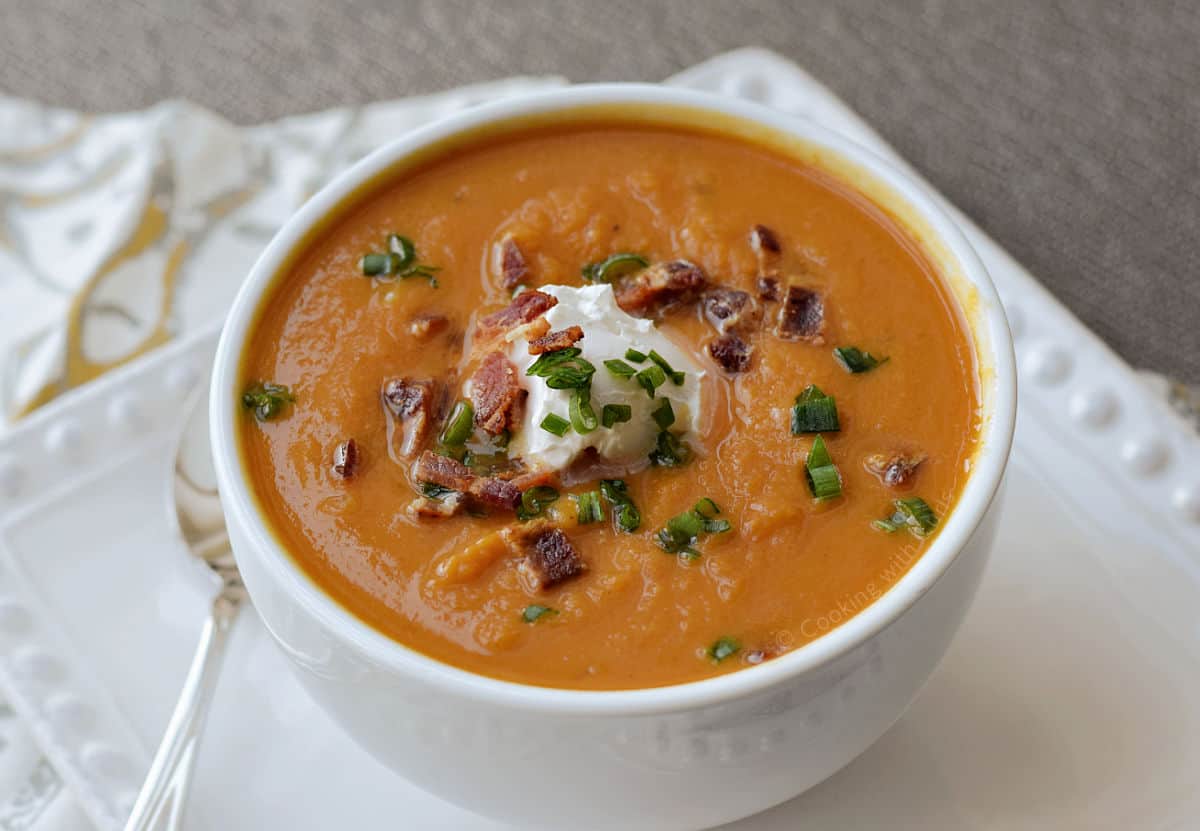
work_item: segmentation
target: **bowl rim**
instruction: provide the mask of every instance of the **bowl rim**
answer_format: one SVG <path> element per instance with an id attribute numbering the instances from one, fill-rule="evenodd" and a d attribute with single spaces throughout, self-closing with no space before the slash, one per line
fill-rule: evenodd
<path id="1" fill-rule="evenodd" d="M 377 149 L 335 177 L 289 218 L 260 255 L 236 295 L 218 344 L 210 386 L 210 437 L 226 521 L 244 531 L 249 545 L 234 553 L 238 559 L 253 555 L 274 583 L 342 644 L 389 672 L 417 679 L 445 693 L 515 709 L 585 716 L 657 714 L 710 706 L 745 697 L 815 671 L 855 649 L 893 623 L 939 580 L 980 525 L 1000 486 L 1012 444 L 1016 410 L 1016 372 L 1011 333 L 994 284 L 964 235 L 925 187 L 870 150 L 812 121 L 745 100 L 652 84 L 584 84 L 524 95 L 468 108 L 411 131 Z M 240 360 L 263 298 L 295 251 L 309 240 L 311 231 L 407 158 L 462 134 L 511 121 L 611 108 L 656 106 L 709 113 L 722 118 L 746 119 L 755 126 L 834 155 L 887 188 L 932 231 L 945 254 L 923 245 L 934 262 L 951 263 L 975 292 L 979 302 L 968 316 L 979 364 L 991 368 L 979 381 L 991 389 L 973 468 L 955 506 L 930 546 L 896 584 L 852 617 L 800 647 L 767 663 L 710 678 L 659 687 L 613 690 L 583 690 L 540 686 L 485 676 L 441 662 L 379 632 L 328 595 L 295 562 L 271 530 L 254 497 L 241 460 L 236 424 Z"/>

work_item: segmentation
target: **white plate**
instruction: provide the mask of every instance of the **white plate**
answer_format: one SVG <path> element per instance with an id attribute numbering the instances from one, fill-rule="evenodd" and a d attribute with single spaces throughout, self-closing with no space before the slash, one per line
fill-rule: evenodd
<path id="1" fill-rule="evenodd" d="M 1017 439 L 1001 536 L 977 603 L 944 664 L 908 714 L 870 751 L 832 779 L 792 802 L 735 826 L 740 829 L 845 828 L 1200 828 L 1200 546 L 1200 443 L 1144 391 L 1132 373 L 1003 252 L 965 221 L 1014 318 L 1023 385 Z M 98 828 L 115 828 L 129 806 L 183 678 L 211 584 L 170 533 L 165 507 L 169 446 L 183 393 L 204 379 L 216 339 L 213 330 L 174 344 L 63 398 L 0 440 L 0 685 Z M 202 749 L 189 829 L 499 828 L 421 793 L 383 769 L 347 740 L 301 691 L 255 617 L 247 613 L 239 623 Z M 890 153 L 851 112 L 794 66 L 768 53 L 744 50 L 685 72 L 676 82 L 750 97 L 815 118 Z"/>

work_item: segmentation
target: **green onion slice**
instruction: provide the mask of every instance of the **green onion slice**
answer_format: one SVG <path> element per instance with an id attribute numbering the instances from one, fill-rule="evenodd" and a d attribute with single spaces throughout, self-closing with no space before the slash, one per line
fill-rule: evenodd
<path id="1" fill-rule="evenodd" d="M 465 400 L 459 400 L 454 407 L 439 438 L 440 443 L 447 446 L 456 447 L 462 446 L 472 436 L 474 412 L 471 403 Z"/>
<path id="2" fill-rule="evenodd" d="M 596 414 L 590 403 L 590 391 L 587 387 L 575 389 L 572 393 L 569 404 L 569 412 L 571 424 L 577 433 L 584 435 L 596 429 L 599 422 Z"/>
<path id="3" fill-rule="evenodd" d="M 677 467 L 686 463 L 690 458 L 690 450 L 677 434 L 664 430 L 658 433 L 655 449 L 648 455 L 653 466 L 668 467 Z"/>
<path id="4" fill-rule="evenodd" d="M 850 373 L 861 373 L 871 370 L 888 361 L 887 357 L 878 358 L 856 347 L 838 347 L 833 350 L 834 355 L 844 368 Z"/>
<path id="5" fill-rule="evenodd" d="M 579 389 L 589 386 L 596 367 L 580 356 L 581 351 L 576 346 L 544 353 L 526 369 L 526 375 L 544 378 L 548 387 L 552 389 Z"/>
<path id="6" fill-rule="evenodd" d="M 659 365 L 651 365 L 637 372 L 635 379 L 651 398 L 654 398 L 656 389 L 666 381 L 666 373 Z"/>
<path id="7" fill-rule="evenodd" d="M 721 637 L 712 644 L 706 651 L 707 656 L 715 663 L 719 663 L 725 659 L 737 653 L 741 647 L 740 643 L 736 639 L 729 637 Z"/>
<path id="8" fill-rule="evenodd" d="M 431 482 L 425 482 L 420 485 L 422 495 L 430 499 L 439 501 L 449 494 L 456 493 L 453 489 Z"/>
<path id="9" fill-rule="evenodd" d="M 888 518 L 874 520 L 871 524 L 875 528 L 890 534 L 906 527 L 919 537 L 927 536 L 936 526 L 938 521 L 935 513 L 925 501 L 918 496 L 893 500 L 894 511 Z"/>
<path id="10" fill-rule="evenodd" d="M 555 488 L 543 485 L 530 488 L 522 493 L 521 502 L 517 510 L 518 519 L 525 521 L 534 518 L 543 514 L 546 507 L 559 499 L 560 495 Z"/>
<path id="11" fill-rule="evenodd" d="M 653 411 L 652 416 L 660 430 L 664 431 L 674 424 L 676 418 L 670 399 L 663 399 L 661 404 Z"/>
<path id="12" fill-rule="evenodd" d="M 536 622 L 542 618 L 548 616 L 553 616 L 558 614 L 557 610 L 546 606 L 535 604 L 531 604 L 524 609 L 521 616 L 523 621 L 531 624 Z"/>
<path id="13" fill-rule="evenodd" d="M 295 398 L 287 386 L 271 382 L 258 381 L 249 386 L 242 395 L 242 403 L 245 408 L 252 410 L 257 420 L 263 422 L 271 420 L 280 415 L 289 403 L 294 403 Z"/>
<path id="14" fill-rule="evenodd" d="M 394 257 L 391 262 L 395 273 L 401 273 L 415 263 L 416 257 L 416 247 L 410 238 L 397 234 L 390 234 L 387 239 L 388 250 Z"/>
<path id="15" fill-rule="evenodd" d="M 614 254 L 599 263 L 589 263 L 581 268 L 581 275 L 586 282 L 608 283 L 626 274 L 648 267 L 649 263 L 648 259 L 641 255 L 633 253 L 623 252 Z"/>
<path id="16" fill-rule="evenodd" d="M 560 437 L 564 436 L 571 427 L 571 422 L 553 413 L 548 413 L 540 423 L 541 429 Z"/>
<path id="17" fill-rule="evenodd" d="M 604 520 L 604 514 L 599 491 L 589 491 L 574 496 L 577 509 L 578 524 L 588 524 Z"/>
<path id="18" fill-rule="evenodd" d="M 611 374 L 617 377 L 626 379 L 634 376 L 637 372 L 637 370 L 625 362 L 619 359 L 604 360 L 604 364 Z"/>
<path id="19" fill-rule="evenodd" d="M 840 428 L 835 399 L 825 394 L 816 385 L 809 385 L 796 397 L 791 414 L 791 429 L 794 436 L 806 433 L 837 432 Z"/>
<path id="20" fill-rule="evenodd" d="M 647 355 L 633 348 L 628 348 L 625 354 L 625 359 L 634 363 L 644 363 L 647 359 Z"/>
<path id="21" fill-rule="evenodd" d="M 682 371 L 676 371 L 671 366 L 658 352 L 652 349 L 648 356 L 652 362 L 659 366 L 672 381 L 674 385 L 679 386 L 683 384 L 687 374 Z"/>
<path id="22" fill-rule="evenodd" d="M 600 492 L 613 508 L 614 519 L 618 528 L 623 532 L 630 533 L 637 530 L 641 520 L 640 513 L 629 496 L 626 483 L 619 480 L 600 480 Z"/>
<path id="23" fill-rule="evenodd" d="M 829 454 L 823 438 L 819 435 L 815 439 L 807 458 L 805 467 L 806 477 L 809 487 L 815 499 L 819 501 L 826 501 L 840 496 L 842 491 L 840 475 Z"/>
<path id="24" fill-rule="evenodd" d="M 601 422 L 605 428 L 612 429 L 616 424 L 630 421 L 632 416 L 632 409 L 630 405 L 618 404 L 606 404 L 602 407 L 601 418 Z"/>
<path id="25" fill-rule="evenodd" d="M 712 519 L 721 510 L 712 499 L 705 497 L 698 501 L 692 509 L 671 518 L 656 536 L 657 543 L 664 551 L 682 555 L 689 559 L 697 559 L 701 554 L 694 547 L 701 533 L 723 533 L 732 529 L 729 521 Z"/>
<path id="26" fill-rule="evenodd" d="M 371 253 L 363 256 L 360 260 L 360 269 L 365 276 L 376 276 L 385 275 L 391 273 L 391 259 L 388 254 L 378 253 Z"/>

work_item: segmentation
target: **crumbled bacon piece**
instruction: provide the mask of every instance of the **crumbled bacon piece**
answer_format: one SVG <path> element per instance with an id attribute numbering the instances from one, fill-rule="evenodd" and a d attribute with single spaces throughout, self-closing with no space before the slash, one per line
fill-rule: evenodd
<path id="1" fill-rule="evenodd" d="M 573 325 L 565 329 L 550 332 L 530 340 L 528 344 L 529 354 L 535 355 L 571 347 L 585 336 L 580 326 Z"/>
<path id="2" fill-rule="evenodd" d="M 726 288 L 717 288 L 704 295 L 703 306 L 706 318 L 720 333 L 735 332 L 746 332 L 756 327 L 761 319 L 761 307 L 748 292 Z"/>
<path id="3" fill-rule="evenodd" d="M 685 260 L 675 260 L 657 263 L 622 281 L 615 289 L 617 304 L 628 313 L 644 317 L 676 302 L 685 302 L 694 298 L 707 285 L 707 277 L 699 266 Z"/>
<path id="4" fill-rule="evenodd" d="M 472 378 L 471 394 L 475 424 L 490 435 L 499 435 L 514 426 L 517 419 L 516 411 L 521 402 L 524 392 L 518 382 L 516 369 L 503 353 L 496 351 L 487 355 Z"/>
<path id="5" fill-rule="evenodd" d="M 584 566 L 581 556 L 561 529 L 545 524 L 539 524 L 523 534 L 517 535 L 526 552 L 526 557 L 523 564 L 525 572 L 530 573 L 540 588 L 546 588 L 582 573 Z"/>
<path id="6" fill-rule="evenodd" d="M 432 313 L 420 313 L 413 317 L 409 323 L 409 330 L 411 334 L 421 340 L 426 340 L 446 330 L 449 325 L 449 319 L 444 315 Z"/>
<path id="7" fill-rule="evenodd" d="M 381 393 L 384 404 L 394 417 L 401 431 L 397 453 L 405 459 L 415 454 L 425 442 L 437 413 L 438 405 L 436 399 L 437 383 L 431 379 L 416 379 L 404 377 L 388 379 L 383 385 Z M 393 425 L 389 425 L 389 441 L 392 441 Z"/>
<path id="8" fill-rule="evenodd" d="M 351 438 L 338 444 L 334 451 L 332 469 L 333 473 L 340 478 L 347 479 L 353 476 L 358 466 L 359 460 L 359 450 L 355 440 Z"/>
<path id="9" fill-rule="evenodd" d="M 412 476 L 415 481 L 422 484 L 430 483 L 456 491 L 466 492 L 476 477 L 465 465 L 455 459 L 426 450 L 421 455 L 413 467 Z"/>
<path id="10" fill-rule="evenodd" d="M 455 492 L 436 498 L 422 496 L 415 499 L 408 505 L 407 512 L 415 518 L 445 518 L 454 516 L 461 512 L 465 504 L 463 494 Z"/>
<path id="11" fill-rule="evenodd" d="M 535 290 L 526 290 L 513 299 L 507 307 L 484 317 L 477 323 L 477 338 L 482 341 L 486 341 L 520 326 L 531 323 L 557 304 L 557 297 Z"/>
<path id="12" fill-rule="evenodd" d="M 521 489 L 511 481 L 495 477 L 482 477 L 474 480 L 468 485 L 467 492 L 473 499 L 486 506 L 516 510 L 520 503 L 522 494 Z"/>
<path id="13" fill-rule="evenodd" d="M 749 237 L 750 245 L 757 259 L 758 274 L 760 278 L 771 276 L 777 274 L 782 253 L 782 247 L 774 232 L 760 223 L 752 227 Z"/>
<path id="14" fill-rule="evenodd" d="M 730 332 L 719 336 L 708 344 L 708 351 L 715 362 L 725 371 L 731 373 L 741 373 L 749 369 L 753 351 L 753 347 L 745 341 L 736 333 Z"/>
<path id="15" fill-rule="evenodd" d="M 780 339 L 794 341 L 805 340 L 817 345 L 824 343 L 824 304 L 822 296 L 818 292 L 799 286 L 793 285 L 788 287 L 783 303 L 780 309 L 776 333 Z"/>
<path id="16" fill-rule="evenodd" d="M 905 454 L 897 453 L 875 453 L 868 456 L 864 461 L 865 467 L 885 484 L 892 487 L 903 487 L 910 481 L 927 457 L 924 453 Z"/>
<path id="17" fill-rule="evenodd" d="M 758 294 L 760 299 L 771 302 L 778 301 L 781 295 L 781 286 L 778 278 L 771 276 L 758 277 L 757 284 Z"/>
<path id="18" fill-rule="evenodd" d="M 511 234 L 507 234 L 494 246 L 493 257 L 493 271 L 499 275 L 501 284 L 505 290 L 511 291 L 523 282 L 528 273 L 527 263 L 521 250 Z"/>

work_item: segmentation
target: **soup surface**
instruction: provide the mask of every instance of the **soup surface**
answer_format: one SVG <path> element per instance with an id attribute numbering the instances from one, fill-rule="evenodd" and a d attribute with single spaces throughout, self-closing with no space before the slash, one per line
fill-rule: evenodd
<path id="1" fill-rule="evenodd" d="M 731 138 L 634 124 L 598 123 L 483 139 L 388 181 L 350 207 L 296 258 L 266 302 L 244 358 L 243 455 L 257 497 L 287 550 L 316 583 L 354 614 L 397 641 L 444 662 L 485 675 L 537 685 L 590 689 L 640 688 L 690 681 L 770 661 L 842 624 L 890 588 L 920 556 L 967 479 L 979 429 L 975 362 L 965 322 L 930 261 L 897 221 L 823 170 Z"/>

